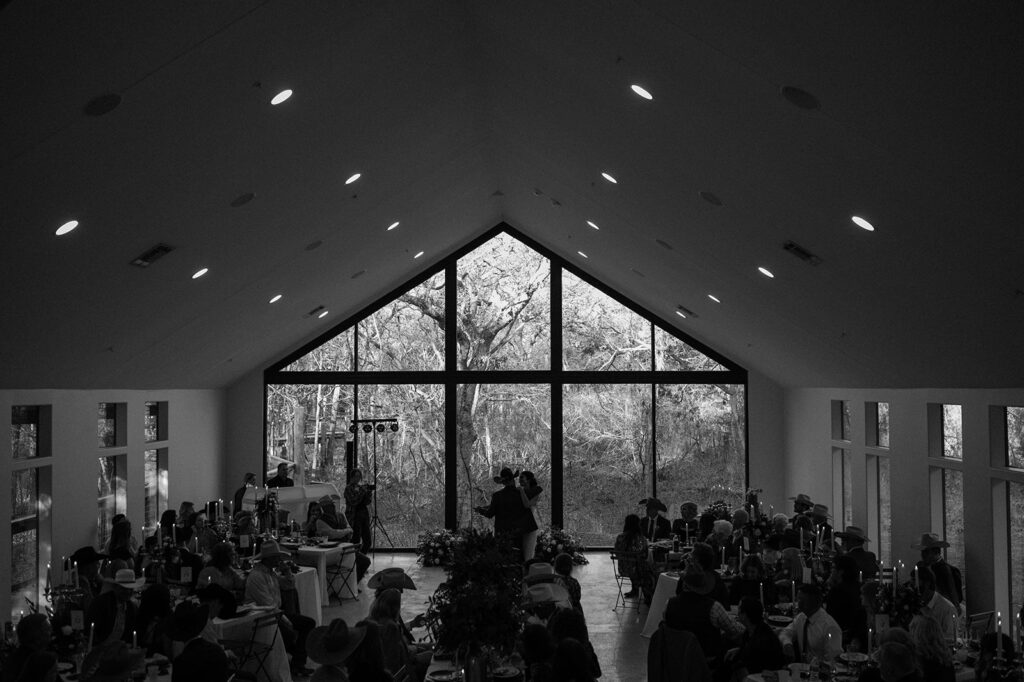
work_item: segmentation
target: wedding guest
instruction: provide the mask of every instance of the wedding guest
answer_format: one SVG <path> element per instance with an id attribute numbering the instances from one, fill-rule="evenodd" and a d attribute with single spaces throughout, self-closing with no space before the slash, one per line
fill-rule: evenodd
<path id="1" fill-rule="evenodd" d="M 556 644 L 552 664 L 553 675 L 555 679 L 567 682 L 594 682 L 595 678 L 588 662 L 590 652 L 584 644 L 572 638 L 566 638 Z"/>
<path id="2" fill-rule="evenodd" d="M 213 584 L 218 585 L 232 593 L 237 599 L 243 595 L 245 588 L 245 580 L 243 576 L 234 566 L 234 558 L 235 554 L 233 545 L 228 542 L 219 542 L 212 547 L 210 553 L 210 559 L 206 567 L 198 574 L 197 585 L 203 587 Z"/>
<path id="3" fill-rule="evenodd" d="M 346 666 L 350 679 L 361 682 L 393 682 L 392 676 L 385 666 L 379 627 L 372 621 L 363 620 L 356 623 L 355 629 L 364 628 L 366 633 L 361 642 L 347 659 Z"/>
<path id="4" fill-rule="evenodd" d="M 815 503 L 812 507 L 809 513 L 813 525 L 815 538 L 821 538 L 821 546 L 825 548 L 829 548 L 833 546 L 833 528 L 829 522 L 830 516 L 828 506 L 820 503 Z M 818 543 L 815 539 L 815 546 L 817 549 Z"/>
<path id="5" fill-rule="evenodd" d="M 134 543 L 132 537 L 132 530 L 131 523 L 126 519 L 122 518 L 118 523 L 113 526 L 107 547 L 108 547 L 107 553 L 109 557 L 122 560 L 130 565 L 134 565 L 136 552 Z"/>
<path id="6" fill-rule="evenodd" d="M 915 648 L 919 667 L 925 680 L 932 682 L 954 682 L 956 678 L 950 644 L 947 640 L 939 623 L 932 615 L 917 615 L 912 620 L 910 626 L 910 632 Z"/>
<path id="7" fill-rule="evenodd" d="M 793 501 L 793 509 L 794 515 L 790 520 L 791 524 L 795 524 L 797 519 L 805 514 L 812 509 L 814 504 L 809 496 L 803 493 L 800 493 L 794 497 L 789 499 Z"/>
<path id="8" fill-rule="evenodd" d="M 645 506 L 646 513 L 645 517 L 641 520 L 641 531 L 648 542 L 653 542 L 664 539 L 668 539 L 671 534 L 671 524 L 667 518 L 661 516 L 661 512 L 667 512 L 667 507 L 657 498 L 652 497 L 641 501 L 640 503 Z"/>
<path id="9" fill-rule="evenodd" d="M 82 593 L 81 607 L 83 611 L 87 611 L 94 598 L 100 594 L 103 584 L 100 572 L 101 562 L 109 557 L 107 555 L 98 553 L 92 546 L 86 546 L 75 551 L 70 558 L 71 565 L 77 565 L 78 582 L 77 586 Z"/>
<path id="10" fill-rule="evenodd" d="M 133 624 L 137 622 L 137 609 L 131 598 L 135 591 L 145 584 L 145 578 L 136 579 L 133 568 L 123 568 L 117 570 L 113 578 L 104 578 L 104 583 L 112 589 L 101 594 L 93 601 L 84 618 L 93 627 L 92 638 L 95 645 L 102 645 L 118 641 L 131 642 Z"/>
<path id="11" fill-rule="evenodd" d="M 719 603 L 727 610 L 731 605 L 728 587 L 725 582 L 715 570 L 719 561 L 710 545 L 701 542 L 695 544 L 688 558 L 688 563 L 693 563 L 700 567 L 705 574 L 711 576 L 713 585 L 710 595 L 715 601 Z M 677 586 L 677 595 L 682 589 L 681 584 Z"/>
<path id="12" fill-rule="evenodd" d="M 566 553 L 561 553 L 555 557 L 553 565 L 555 573 L 559 576 L 569 595 L 570 601 L 573 607 L 581 612 L 583 611 L 581 601 L 581 586 L 578 580 L 572 576 L 572 572 L 574 565 L 572 557 Z"/>
<path id="13" fill-rule="evenodd" d="M 963 600 L 962 579 L 959 569 L 948 564 L 943 557 L 942 550 L 950 546 L 948 542 L 933 533 L 923 533 L 920 543 L 911 545 L 911 549 L 918 549 L 921 553 L 921 560 L 918 564 L 929 567 L 935 575 L 936 590 L 954 606 L 958 615 L 961 614 L 961 604 Z"/>
<path id="14" fill-rule="evenodd" d="M 325 495 L 318 500 L 322 513 L 316 525 L 318 535 L 323 535 L 332 540 L 343 540 L 350 539 L 352 530 L 344 514 L 337 510 L 335 504 L 335 496 Z M 365 554 L 357 549 L 355 558 L 355 562 L 357 582 L 360 582 L 371 564 L 371 559 Z"/>
<path id="15" fill-rule="evenodd" d="M 857 613 L 861 605 L 860 583 L 858 579 L 859 574 L 856 562 L 848 556 L 842 554 L 834 560 L 832 570 L 828 580 L 829 589 L 825 601 L 825 610 L 838 624 L 843 633 L 844 642 L 849 642 L 853 637 L 857 619 Z"/>
<path id="16" fill-rule="evenodd" d="M 591 679 L 601 677 L 602 671 L 595 651 L 589 639 L 589 635 L 585 620 L 582 613 L 570 608 L 558 608 L 548 620 L 548 629 L 556 646 L 556 659 L 557 657 L 557 646 L 567 639 L 572 639 L 580 643 L 586 652 L 589 663 L 587 667 Z M 557 665 L 555 671 L 557 679 L 563 679 L 558 674 Z"/>
<path id="17" fill-rule="evenodd" d="M 529 561 L 535 554 L 538 531 L 537 525 L 533 510 L 538 505 L 543 488 L 538 483 L 533 473 L 525 470 L 520 473 L 518 478 L 520 498 L 525 510 L 523 514 L 524 531 L 523 536 L 523 555 L 524 561 Z"/>
<path id="18" fill-rule="evenodd" d="M 730 541 L 733 531 L 732 523 L 730 521 L 721 519 L 714 522 L 712 532 L 705 541 L 711 547 L 721 566 L 725 564 L 729 557 L 728 553 L 731 546 Z M 738 556 L 738 549 L 735 554 Z"/>
<path id="19" fill-rule="evenodd" d="M 673 522 L 671 532 L 685 542 L 689 539 L 696 541 L 699 537 L 698 507 L 696 503 L 691 501 L 685 501 L 680 507 L 680 517 Z"/>
<path id="20" fill-rule="evenodd" d="M 765 670 L 777 670 L 785 666 L 785 657 L 781 643 L 770 626 L 764 621 L 763 606 L 757 599 L 746 597 L 739 602 L 738 620 L 743 626 L 745 631 L 740 641 L 740 645 L 726 653 L 725 660 L 729 665 L 721 669 L 732 672 L 728 679 L 735 680 L 746 679 L 747 675 L 759 673 Z"/>
<path id="21" fill-rule="evenodd" d="M 822 596 L 820 588 L 813 584 L 802 584 L 797 593 L 797 604 L 799 611 L 793 622 L 780 632 L 779 636 L 788 659 L 799 661 L 805 658 L 817 658 L 821 660 L 831 661 L 842 652 L 842 631 L 834 619 L 822 609 Z"/>
<path id="22" fill-rule="evenodd" d="M 188 600 L 178 605 L 174 611 L 168 630 L 172 639 L 185 643 L 182 651 L 173 661 L 171 682 L 225 682 L 230 676 L 228 657 L 222 647 L 201 637 L 209 618 L 209 610 L 207 605 L 196 605 Z"/>
<path id="23" fill-rule="evenodd" d="M 30 657 L 37 652 L 41 652 L 49 648 L 52 636 L 51 624 L 44 614 L 33 613 L 25 616 L 20 619 L 16 627 L 16 633 L 18 640 L 18 646 L 9 655 L 2 669 L 2 682 L 18 682 L 21 675 Z"/>
<path id="24" fill-rule="evenodd" d="M 918 682 L 922 679 L 917 668 L 913 652 L 910 648 L 895 642 L 887 642 L 880 647 L 877 655 L 882 682 Z"/>
<path id="25" fill-rule="evenodd" d="M 640 518 L 635 514 L 628 514 L 625 518 L 623 529 L 617 536 L 614 542 L 615 552 L 634 554 L 638 556 L 618 559 L 618 569 L 620 574 L 630 579 L 632 588 L 623 596 L 627 598 L 635 598 L 641 590 L 648 588 L 649 576 L 646 560 L 647 541 L 642 532 Z"/>
<path id="26" fill-rule="evenodd" d="M 172 613 L 170 591 L 167 585 L 163 583 L 153 583 L 145 588 L 142 592 L 135 622 L 132 627 L 139 646 L 147 651 L 147 656 L 153 656 L 156 652 L 169 657 L 171 653 L 169 642 L 165 637 L 167 633 L 168 621 Z"/>
<path id="27" fill-rule="evenodd" d="M 486 517 L 494 519 L 494 536 L 503 536 L 509 539 L 512 547 L 521 560 L 522 556 L 523 535 L 528 524 L 525 518 L 525 512 L 530 511 L 523 505 L 520 493 L 516 488 L 517 474 L 507 467 L 503 467 L 500 472 L 499 476 L 494 477 L 493 481 L 503 487 L 492 494 L 490 504 L 486 506 L 476 506 L 473 511 Z"/>
<path id="28" fill-rule="evenodd" d="M 862 528 L 855 526 L 847 526 L 843 532 L 835 532 L 835 537 L 841 540 L 845 555 L 851 557 L 856 562 L 857 568 L 861 575 L 861 580 L 874 580 L 878 572 L 877 556 L 873 553 L 865 550 L 864 546 L 869 540 Z"/>
<path id="29" fill-rule="evenodd" d="M 328 625 L 315 628 L 310 634 L 308 640 L 309 657 L 320 665 L 311 678 L 311 682 L 348 682 L 348 676 L 345 667 L 349 659 L 362 643 L 367 633 L 367 628 L 359 626 L 349 628 L 343 619 L 337 617 Z"/>
<path id="30" fill-rule="evenodd" d="M 244 476 L 242 486 L 234 493 L 232 510 L 236 513 L 248 507 L 250 511 L 255 508 L 256 498 L 256 475 L 251 472 L 247 472 Z"/>
<path id="31" fill-rule="evenodd" d="M 193 516 L 193 532 L 190 539 L 186 543 L 186 547 L 190 553 L 202 557 L 207 557 L 209 556 L 213 546 L 220 542 L 220 538 L 214 530 L 209 526 L 206 513 L 205 511 L 200 511 Z"/>
<path id="32" fill-rule="evenodd" d="M 729 590 L 729 598 L 730 604 L 740 604 L 744 598 L 751 598 L 759 601 L 763 606 L 777 604 L 777 599 L 775 585 L 766 579 L 765 567 L 760 557 L 756 555 L 751 555 L 746 557 L 740 571 L 740 576 L 733 580 Z"/>
<path id="33" fill-rule="evenodd" d="M 277 471 L 275 476 L 270 478 L 266 481 L 267 488 L 294 487 L 294 480 L 288 477 L 289 468 L 289 464 L 285 462 L 280 462 L 277 467 Z"/>
<path id="34" fill-rule="evenodd" d="M 944 637 L 948 644 L 955 643 L 955 629 L 956 607 L 937 591 L 935 574 L 930 568 L 922 566 L 916 569 L 916 580 L 918 589 L 925 612 L 936 620 Z"/>
<path id="35" fill-rule="evenodd" d="M 174 536 L 175 542 L 180 545 L 184 545 L 191 537 L 194 530 L 195 507 L 192 501 L 183 501 L 180 505 L 177 513 L 176 526 L 176 532 Z"/>
<path id="36" fill-rule="evenodd" d="M 415 673 L 416 679 L 423 679 L 429 666 L 433 653 L 431 647 L 419 646 L 413 641 L 409 628 L 401 617 L 401 592 L 394 588 L 387 588 L 378 594 L 371 605 L 368 618 L 379 626 L 386 667 L 393 672 L 404 666 Z"/>
<path id="37" fill-rule="evenodd" d="M 687 630 L 695 635 L 709 664 L 713 669 L 725 651 L 724 641 L 737 639 L 746 631 L 742 624 L 730 617 L 725 607 L 711 596 L 715 583 L 713 575 L 704 571 L 696 562 L 690 561 L 679 581 L 676 595 L 668 601 L 664 615 L 664 626 L 677 630 Z"/>
<path id="38" fill-rule="evenodd" d="M 369 504 L 371 503 L 376 485 L 362 484 L 363 476 L 359 469 L 353 469 L 348 476 L 348 483 L 344 491 L 345 507 L 345 513 L 354 530 L 352 542 L 360 546 L 361 551 L 365 554 L 371 551 L 372 537 L 370 523 Z"/>

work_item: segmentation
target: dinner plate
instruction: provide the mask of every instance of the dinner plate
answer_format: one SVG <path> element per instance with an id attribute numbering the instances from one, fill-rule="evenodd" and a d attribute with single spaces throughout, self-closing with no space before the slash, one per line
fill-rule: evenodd
<path id="1" fill-rule="evenodd" d="M 69 662 L 58 662 L 57 667 L 59 675 L 60 674 L 70 673 L 75 667 L 73 663 Z"/>
<path id="2" fill-rule="evenodd" d="M 428 672 L 425 679 L 431 682 L 452 682 L 459 679 L 459 672 L 453 669 L 447 669 L 443 670 L 437 670 L 432 672 Z"/>
<path id="3" fill-rule="evenodd" d="M 838 656 L 839 660 L 852 664 L 858 664 L 867 662 L 869 658 L 866 653 L 856 652 L 844 652 Z"/>
<path id="4" fill-rule="evenodd" d="M 491 672 L 491 677 L 495 679 L 511 679 L 519 676 L 520 672 L 518 668 L 510 665 L 504 665 L 497 668 Z"/>
<path id="5" fill-rule="evenodd" d="M 770 615 L 766 618 L 768 622 L 777 625 L 787 625 L 793 622 L 793 618 L 787 616 L 777 615 Z"/>

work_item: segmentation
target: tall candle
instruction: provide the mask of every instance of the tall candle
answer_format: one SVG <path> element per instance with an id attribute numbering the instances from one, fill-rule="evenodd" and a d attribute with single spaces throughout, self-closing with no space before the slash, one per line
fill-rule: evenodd
<path id="1" fill-rule="evenodd" d="M 1002 638 L 1002 633 L 1001 612 L 997 612 L 997 653 L 996 658 L 1001 659 L 1003 655 Z"/>
<path id="2" fill-rule="evenodd" d="M 770 516 L 773 517 L 774 517 L 774 506 L 772 505 L 770 505 Z"/>
<path id="3" fill-rule="evenodd" d="M 867 654 L 870 655 L 872 650 L 872 645 L 873 631 L 871 627 L 868 628 L 867 645 L 866 643 L 867 649 Z"/>
<path id="4" fill-rule="evenodd" d="M 95 624 L 94 622 L 91 622 L 90 625 L 88 643 L 87 652 L 91 651 L 93 647 Z"/>
<path id="5" fill-rule="evenodd" d="M 133 650 L 138 648 L 137 635 L 137 631 L 133 629 L 132 636 L 132 646 Z"/>
<path id="6" fill-rule="evenodd" d="M 804 528 L 801 527 L 800 532 L 800 547 L 801 553 L 804 549 Z"/>
<path id="7" fill-rule="evenodd" d="M 51 565 L 49 561 L 47 564 L 46 579 L 46 583 L 45 588 L 47 595 L 51 590 Z"/>
<path id="8" fill-rule="evenodd" d="M 859 583 L 863 583 L 863 571 L 858 571 L 858 581 Z"/>
<path id="9" fill-rule="evenodd" d="M 690 534 L 689 529 L 689 523 L 687 522 L 685 526 L 686 542 L 688 546 L 690 541 L 689 534 Z"/>
<path id="10" fill-rule="evenodd" d="M 726 548 L 722 547 L 721 552 L 721 565 L 724 570 L 725 564 L 725 549 Z"/>
<path id="11" fill-rule="evenodd" d="M 791 583 L 791 603 L 794 604 L 796 603 L 796 581 L 795 576 Z"/>
<path id="12" fill-rule="evenodd" d="M 764 597 L 764 584 L 762 580 L 759 585 L 759 596 L 762 604 L 763 606 L 765 602 Z"/>

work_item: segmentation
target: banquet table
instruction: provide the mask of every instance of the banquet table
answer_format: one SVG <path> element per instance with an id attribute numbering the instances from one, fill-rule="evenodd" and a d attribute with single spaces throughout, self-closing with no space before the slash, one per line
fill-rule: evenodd
<path id="1" fill-rule="evenodd" d="M 327 574 L 328 566 L 335 564 L 341 560 L 342 555 L 346 548 L 355 547 L 352 543 L 341 542 L 337 547 L 301 546 L 294 550 L 297 554 L 296 562 L 301 565 L 315 567 L 319 578 L 321 604 L 327 606 L 330 602 L 330 594 Z M 344 559 L 345 565 L 353 569 L 346 582 L 348 588 L 344 591 L 354 595 L 358 595 L 358 585 L 355 573 L 355 554 L 349 554 Z"/>
<path id="2" fill-rule="evenodd" d="M 322 610 L 321 605 L 323 601 L 321 587 L 317 569 L 307 566 L 302 566 L 294 577 L 295 586 L 297 593 L 300 613 L 314 619 L 317 626 L 322 625 Z"/>
<path id="3" fill-rule="evenodd" d="M 966 666 L 956 671 L 956 682 L 971 682 L 974 678 L 974 669 Z M 800 682 L 801 679 L 798 674 L 794 675 L 787 670 L 778 671 L 778 682 Z M 747 675 L 743 682 L 764 682 L 765 678 L 761 673 Z M 845 675 L 839 674 L 835 679 L 841 682 L 844 680 L 855 680 L 858 678 L 853 675 Z"/>
<path id="4" fill-rule="evenodd" d="M 657 631 L 659 625 L 663 618 L 665 608 L 670 598 L 675 596 L 679 578 L 678 572 L 671 571 L 660 573 L 644 626 L 641 632 L 642 636 L 649 638 Z"/>
<path id="5" fill-rule="evenodd" d="M 252 635 L 254 621 L 258 616 L 273 612 L 265 610 L 257 610 L 235 618 L 226 620 L 216 618 L 210 621 L 208 629 L 216 639 L 249 640 Z M 287 655 L 280 632 L 275 638 L 272 632 L 261 633 L 259 640 L 267 642 L 274 638 L 274 645 L 265 663 L 267 675 L 261 677 L 260 682 L 292 682 L 292 678 Z"/>

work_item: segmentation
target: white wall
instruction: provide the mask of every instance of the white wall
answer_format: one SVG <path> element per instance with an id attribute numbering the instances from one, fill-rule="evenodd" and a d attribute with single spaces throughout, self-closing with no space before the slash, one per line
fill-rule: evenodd
<path id="1" fill-rule="evenodd" d="M 240 486 L 245 473 L 250 472 L 256 473 L 258 482 L 262 485 L 264 461 L 264 390 L 262 369 L 250 373 L 227 389 L 227 442 L 225 464 L 225 479 L 233 491 Z"/>
<path id="2" fill-rule="evenodd" d="M 8 613 L 4 605 L 10 594 L 11 498 L 10 473 L 27 465 L 52 467 L 52 555 L 58 558 L 82 546 L 94 544 L 96 538 L 98 457 L 122 453 L 127 454 L 127 512 L 137 538 L 141 532 L 144 504 L 144 451 L 156 447 L 169 448 L 168 499 L 173 506 L 186 499 L 199 503 L 227 495 L 223 474 L 225 435 L 225 392 L 220 390 L 0 390 L 0 413 L 8 419 L 13 405 L 49 405 L 52 409 L 52 456 L 46 459 L 12 461 L 9 444 L 5 446 L 6 456 L 0 458 L 0 491 L 0 612 Z M 126 448 L 98 449 L 97 428 L 97 409 L 100 402 L 127 404 Z M 144 404 L 148 401 L 166 401 L 168 405 L 168 439 L 155 443 L 144 443 Z"/>
<path id="3" fill-rule="evenodd" d="M 836 509 L 838 500 L 832 500 L 832 438 L 830 406 L 832 400 L 850 400 L 852 430 L 849 447 L 853 455 L 855 524 L 867 528 L 866 456 L 864 407 L 866 402 L 888 402 L 890 406 L 891 522 L 893 558 L 911 566 L 920 555 L 909 547 L 925 532 L 943 532 L 939 520 L 933 520 L 934 497 L 929 474 L 930 468 L 944 462 L 929 457 L 927 404 L 960 404 L 963 410 L 963 462 L 957 466 L 964 474 L 965 556 L 968 609 L 972 612 L 991 610 L 1009 611 L 1009 585 L 1006 531 L 995 520 L 1005 515 L 1005 504 L 995 489 L 1004 480 L 1024 482 L 1024 472 L 1009 470 L 990 457 L 989 406 L 1024 405 L 1024 389 L 836 389 L 789 389 L 784 392 L 785 487 L 787 497 L 804 492 Z"/>

